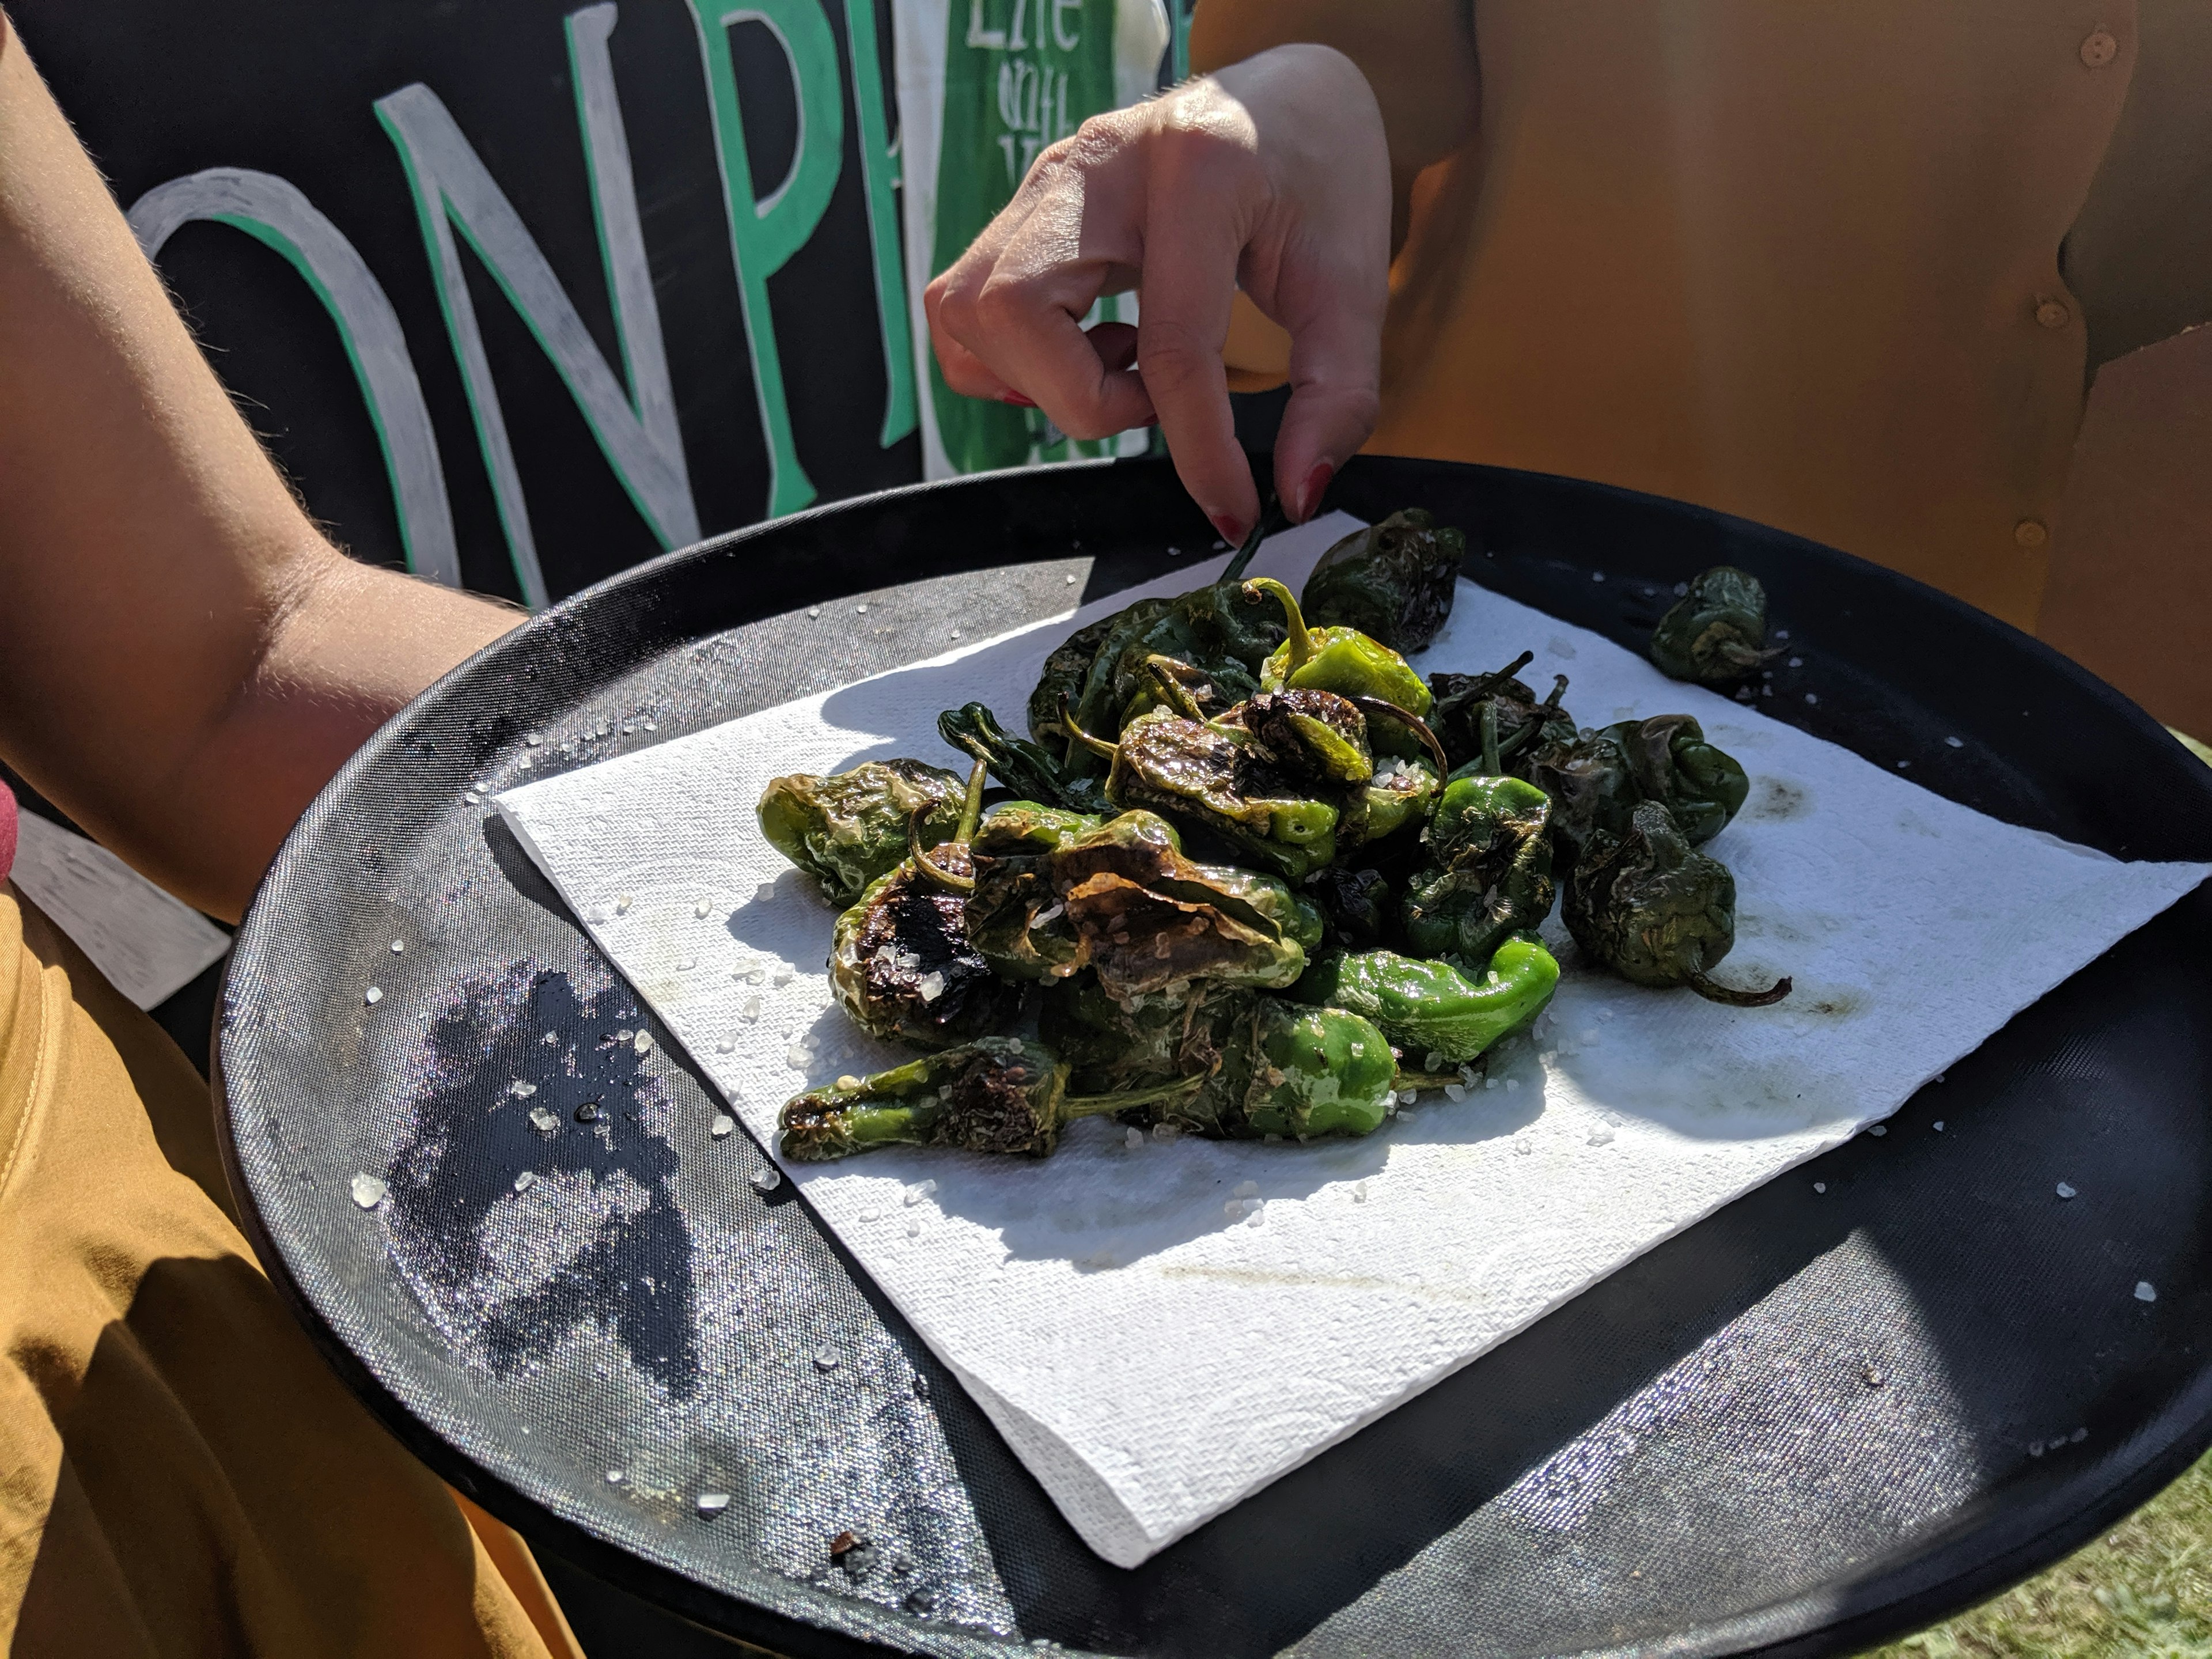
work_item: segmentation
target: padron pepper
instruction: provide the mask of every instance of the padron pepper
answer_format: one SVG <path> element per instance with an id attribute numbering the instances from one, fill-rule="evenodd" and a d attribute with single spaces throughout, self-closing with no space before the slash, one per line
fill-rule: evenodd
<path id="1" fill-rule="evenodd" d="M 1436 528 L 1431 514 L 1420 508 L 1406 508 L 1338 542 L 1323 554 L 1308 579 L 1303 595 L 1303 612 L 1315 623 L 1355 629 L 1395 651 L 1408 653 L 1426 648 L 1449 616 L 1466 546 L 1465 534 L 1454 528 Z"/>
<path id="2" fill-rule="evenodd" d="M 1006 733 L 988 705 L 971 702 L 957 710 L 943 711 L 937 719 L 940 735 L 951 745 L 986 763 L 1000 781 L 1018 796 L 1079 812 L 1101 812 L 1111 810 L 1098 779 L 1066 767 L 1043 748 Z"/>
<path id="3" fill-rule="evenodd" d="M 1085 972 L 1047 985 L 1041 1001 L 1040 1035 L 1072 1067 L 1071 1086 L 1086 1093 L 1150 1087 L 1182 1077 L 1202 1075 L 1215 1063 L 1225 1024 L 1243 1012 L 1255 993 L 1245 988 L 1202 981 L 1119 1000 L 1109 994 L 1092 973 Z"/>
<path id="4" fill-rule="evenodd" d="M 1427 822 L 1443 783 L 1441 775 L 1427 760 L 1388 756 L 1376 766 L 1375 774 L 1342 811 L 1338 843 L 1340 854 L 1375 846 L 1405 830 L 1410 834 Z"/>
<path id="5" fill-rule="evenodd" d="M 1613 737 L 1604 731 L 1585 730 L 1568 741 L 1548 744 L 1531 759 L 1525 775 L 1551 799 L 1551 835 L 1560 873 L 1569 872 L 1593 838 L 1601 835 L 1617 836 L 1626 832 L 1639 793 L 1626 752 Z"/>
<path id="6" fill-rule="evenodd" d="M 1408 1055 L 1421 1054 L 1427 1064 L 1466 1065 L 1502 1038 L 1530 1024 L 1550 1002 L 1559 977 L 1559 966 L 1540 943 L 1530 936 L 1514 936 L 1499 945 L 1484 969 L 1466 975 L 1447 963 L 1412 958 L 1383 949 L 1318 957 L 1291 994 L 1301 1001 L 1347 1010 L 1368 1019 Z"/>
<path id="7" fill-rule="evenodd" d="M 1428 719 L 1453 767 L 1465 766 L 1480 757 L 1483 724 L 1486 718 L 1495 720 L 1500 765 L 1490 769 L 1525 775 L 1529 757 L 1550 744 L 1571 740 L 1577 732 L 1573 720 L 1559 704 L 1569 682 L 1565 675 L 1556 677 L 1553 691 L 1540 702 L 1528 687 L 1515 677 L 1533 658 L 1534 653 L 1526 652 L 1500 670 L 1476 677 L 1441 672 L 1430 678 L 1436 702 Z"/>
<path id="8" fill-rule="evenodd" d="M 1379 1029 L 1357 1014 L 1334 1008 L 1304 1006 L 1267 995 L 1255 995 L 1241 1005 L 1228 1005 L 1206 1033 L 1212 1053 L 1193 1058 L 1206 1066 L 1194 1092 L 1171 1095 L 1121 1115 L 1216 1139 L 1306 1140 L 1328 1135 L 1366 1135 L 1383 1122 L 1401 1079 L 1389 1043 Z"/>
<path id="9" fill-rule="evenodd" d="M 1140 1106 L 1159 1097 L 1159 1089 L 1085 1097 L 1068 1093 L 1069 1067 L 1050 1048 L 1012 1036 L 988 1036 L 866 1078 L 842 1077 L 831 1086 L 808 1091 L 788 1101 L 780 1113 L 781 1153 L 792 1161 L 830 1161 L 891 1146 L 924 1146 L 979 1152 L 1042 1158 L 1050 1154 L 1068 1122 Z M 1189 1093 L 1195 1081 L 1169 1085 L 1169 1093 Z"/>
<path id="10" fill-rule="evenodd" d="M 1740 679 L 1778 653 L 1766 647 L 1766 599 L 1762 585 L 1750 574 L 1735 567 L 1717 566 L 1703 572 L 1688 585 L 1688 592 L 1660 619 L 1652 638 L 1650 654 L 1654 663 L 1672 678 L 1708 684 L 1728 684 Z"/>
<path id="11" fill-rule="evenodd" d="M 1734 944 L 1735 889 L 1733 876 L 1721 862 L 1693 849 L 1668 809 L 1654 801 L 1637 805 L 1626 835 L 1599 835 L 1588 845 L 1568 880 L 1563 913 L 1571 933 L 1585 955 L 1635 983 L 1656 988 L 1686 985 L 1709 1000 L 1739 1007 L 1762 1007 L 1783 1000 L 1792 988 L 1787 976 L 1761 992 L 1722 985 L 1708 976 Z"/>
<path id="12" fill-rule="evenodd" d="M 1311 689 L 1330 691 L 1351 699 L 1370 698 L 1404 710 L 1417 720 L 1426 717 L 1433 702 L 1429 687 L 1398 653 L 1354 628 L 1338 626 L 1309 629 L 1297 599 L 1281 582 L 1263 577 L 1244 584 L 1246 593 L 1272 595 L 1281 606 L 1289 629 L 1286 641 L 1267 658 L 1259 672 L 1262 690 Z"/>
<path id="13" fill-rule="evenodd" d="M 1669 714 L 1617 723 L 1602 729 L 1623 750 L 1640 799 L 1656 801 L 1668 808 L 1691 843 L 1698 846 L 1717 836 L 1741 808 L 1748 794 L 1749 781 L 1742 767 L 1723 750 L 1705 739 L 1698 720 L 1687 714 Z"/>
<path id="14" fill-rule="evenodd" d="M 1370 868 L 1352 869 L 1339 864 L 1308 877 L 1301 890 L 1319 906 L 1327 925 L 1327 936 L 1339 949 L 1360 950 L 1379 945 L 1390 927 L 1393 913 L 1391 885 L 1382 872 Z"/>
<path id="15" fill-rule="evenodd" d="M 1012 979 L 1050 981 L 1076 973 L 1085 960 L 1084 946 L 1051 880 L 1048 854 L 1098 828 L 1103 819 L 1025 800 L 1000 805 L 986 817 L 969 847 L 975 883 L 964 912 L 969 940 L 996 972 Z"/>
<path id="16" fill-rule="evenodd" d="M 869 884 L 896 867 L 908 855 L 910 826 L 920 813 L 921 832 L 933 842 L 951 836 L 960 820 L 965 791 L 961 779 L 953 773 L 912 759 L 867 763 L 832 775 L 793 775 L 771 780 L 757 804 L 757 814 L 763 836 L 780 853 L 815 880 L 826 897 L 842 907 L 851 905 Z"/>
<path id="17" fill-rule="evenodd" d="M 1294 982 L 1323 932 L 1320 912 L 1279 879 L 1231 866 L 1200 864 L 1183 857 L 1173 827 L 1152 811 L 1136 811 L 1119 815 L 1048 855 L 1048 880 L 1081 946 L 1080 957 L 1110 995 L 1125 1000 L 1192 981 L 1276 989 Z"/>
<path id="18" fill-rule="evenodd" d="M 1409 883 L 1401 914 L 1407 948 L 1421 957 L 1452 958 L 1470 965 L 1484 963 L 1509 934 L 1536 928 L 1550 912 L 1554 899 L 1550 799 L 1542 790 L 1522 779 L 1483 772 L 1480 762 L 1454 773 L 1445 784 L 1425 835 L 1433 866 Z M 1492 766 L 1497 763 L 1494 724 L 1486 747 Z"/>
<path id="19" fill-rule="evenodd" d="M 1159 708 L 1133 721 L 1116 743 L 1105 743 L 1077 726 L 1076 738 L 1111 761 L 1104 793 L 1120 808 L 1166 813 L 1212 832 L 1254 860 L 1295 881 L 1334 860 L 1340 811 L 1333 791 L 1300 784 L 1283 775 L 1243 731 L 1227 728 L 1224 722 L 1194 720 Z"/>
<path id="20" fill-rule="evenodd" d="M 964 909 L 972 884 L 969 840 L 977 827 L 985 770 L 980 761 L 972 768 L 962 817 L 952 841 L 927 852 L 921 848 L 918 824 L 909 830 L 909 856 L 894 870 L 873 882 L 836 923 L 829 967 L 830 986 L 841 1006 L 857 1024 L 874 1036 L 933 1048 L 946 1047 L 1013 1024 L 1020 1015 L 1021 986 L 999 976 L 968 938 Z"/>
<path id="21" fill-rule="evenodd" d="M 1064 762 L 1069 738 L 1060 723 L 1060 705 L 1079 702 L 1091 665 L 1106 637 L 1113 631 L 1122 613 L 1117 611 L 1098 618 L 1073 634 L 1048 655 L 1026 707 L 1027 725 L 1032 740 Z"/>

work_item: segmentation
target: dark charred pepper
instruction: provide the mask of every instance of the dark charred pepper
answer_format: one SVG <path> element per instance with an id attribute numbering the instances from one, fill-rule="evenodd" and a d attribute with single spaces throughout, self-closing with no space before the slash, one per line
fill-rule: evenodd
<path id="1" fill-rule="evenodd" d="M 1708 1000 L 1741 1007 L 1761 1007 L 1783 1000 L 1792 988 L 1787 976 L 1762 992 L 1717 984 L 1708 975 L 1734 946 L 1735 890 L 1733 876 L 1721 862 L 1693 849 L 1664 805 L 1645 801 L 1636 805 L 1625 836 L 1599 835 L 1589 844 L 1568 880 L 1563 914 L 1570 931 L 1586 956 L 1639 985 L 1662 988 L 1686 985 Z"/>
<path id="2" fill-rule="evenodd" d="M 1464 1066 L 1503 1037 L 1529 1025 L 1550 1002 L 1560 975 L 1558 964 L 1541 944 L 1531 937 L 1513 937 L 1501 944 L 1485 968 L 1467 975 L 1446 963 L 1411 958 L 1385 950 L 1327 956 L 1317 959 L 1291 993 L 1297 1000 L 1356 1012 L 1376 1025 L 1389 1041 L 1426 1065 Z"/>
<path id="3" fill-rule="evenodd" d="M 928 1146 L 972 1152 L 1042 1158 L 1050 1154 L 1066 1125 L 1082 1117 L 1128 1109 L 1158 1097 L 1158 1089 L 1088 1097 L 1068 1094 L 1068 1066 L 1049 1048 L 1014 1037 L 985 1037 L 866 1078 L 842 1078 L 831 1086 L 809 1091 L 786 1103 L 780 1115 L 781 1154 L 793 1161 L 830 1161 L 894 1145 Z M 1195 1081 L 1169 1085 L 1169 1092 L 1191 1092 Z"/>
<path id="4" fill-rule="evenodd" d="M 1002 804 L 986 818 L 969 848 L 975 883 L 964 910 L 969 941 L 998 973 L 1014 979 L 1052 981 L 1076 973 L 1085 960 L 1084 948 L 1051 878 L 1048 854 L 1100 827 L 1101 818 L 1024 801 Z"/>
<path id="5" fill-rule="evenodd" d="M 940 734 L 948 744 L 985 763 L 1000 781 L 1018 796 L 1079 812 L 1103 812 L 1111 810 L 1099 780 L 1065 766 L 1045 749 L 1006 733 L 988 706 L 973 702 L 958 709 L 942 712 L 937 720 Z"/>
<path id="6" fill-rule="evenodd" d="M 1389 881 L 1376 869 L 1350 869 L 1340 864 L 1309 877 L 1301 891 L 1319 906 L 1327 925 L 1327 937 L 1340 949 L 1358 951 L 1380 945 L 1389 930 L 1392 915 L 1392 894 Z"/>
<path id="7" fill-rule="evenodd" d="M 1553 691 L 1541 702 L 1516 675 L 1534 656 L 1526 651 L 1512 663 L 1490 674 L 1473 676 L 1439 672 L 1430 679 L 1436 702 L 1428 720 L 1453 768 L 1466 766 L 1480 757 L 1483 720 L 1487 717 L 1495 720 L 1500 764 L 1495 770 L 1525 775 L 1530 758 L 1548 744 L 1571 741 L 1577 732 L 1572 718 L 1560 705 L 1568 681 L 1565 676 L 1556 677 Z"/>
<path id="8" fill-rule="evenodd" d="M 1689 584 L 1687 594 L 1663 616 L 1654 631 L 1650 654 L 1654 663 L 1672 678 L 1708 684 L 1728 684 L 1740 679 L 1778 653 L 1766 648 L 1766 598 L 1759 580 L 1738 568 L 1722 566 L 1707 569 Z"/>
<path id="9" fill-rule="evenodd" d="M 922 832 L 932 842 L 951 836 L 959 822 L 965 791 L 961 777 L 942 769 L 904 758 L 866 763 L 833 775 L 792 775 L 770 781 L 756 809 L 763 836 L 782 854 L 811 878 L 832 902 L 848 907 L 871 883 L 896 867 L 908 855 L 910 823 L 921 813 Z"/>
<path id="10" fill-rule="evenodd" d="M 1616 836 L 1625 832 L 1639 795 L 1626 754 L 1612 735 L 1595 730 L 1583 732 L 1567 742 L 1549 744 L 1528 763 L 1527 779 L 1551 798 L 1550 825 L 1557 863 L 1562 873 L 1571 869 L 1591 839 L 1601 834 Z"/>
<path id="11" fill-rule="evenodd" d="M 1020 1015 L 1022 988 L 996 975 L 968 939 L 964 910 L 972 883 L 969 841 L 977 825 L 984 769 L 980 762 L 973 769 L 961 823 L 953 841 L 923 851 L 917 829 L 910 831 L 910 855 L 890 872 L 873 882 L 836 921 L 828 971 L 832 991 L 847 1013 L 870 1034 L 932 1048 L 946 1047 L 1013 1024 Z"/>
<path id="12" fill-rule="evenodd" d="M 1706 740 L 1696 719 L 1685 714 L 1616 723 L 1603 729 L 1625 754 L 1639 797 L 1667 806 L 1692 845 L 1699 845 L 1718 834 L 1743 806 L 1750 784 L 1743 768 L 1720 748 Z"/>
<path id="13" fill-rule="evenodd" d="M 1455 773 L 1446 782 L 1425 833 L 1432 867 L 1409 884 L 1401 915 L 1408 949 L 1425 957 L 1449 957 L 1471 966 L 1484 963 L 1509 934 L 1536 928 L 1550 912 L 1554 896 L 1550 799 L 1541 789 L 1522 779 L 1482 772 L 1480 763 Z M 1488 720 L 1486 750 L 1492 766 L 1497 763 L 1494 720 Z"/>
<path id="14" fill-rule="evenodd" d="M 1465 534 L 1456 529 L 1436 527 L 1431 514 L 1422 509 L 1407 507 L 1340 541 L 1322 555 L 1308 580 L 1303 595 L 1304 613 L 1313 623 L 1353 628 L 1402 654 L 1425 650 L 1449 617 L 1466 546 Z"/>

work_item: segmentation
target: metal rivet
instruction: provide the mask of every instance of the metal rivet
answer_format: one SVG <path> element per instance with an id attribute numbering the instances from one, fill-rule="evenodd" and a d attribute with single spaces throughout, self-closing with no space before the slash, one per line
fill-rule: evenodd
<path id="1" fill-rule="evenodd" d="M 2014 526 L 2014 538 L 2017 545 L 2024 549 L 2040 548 L 2046 542 L 2048 534 L 2045 526 L 2040 521 L 2032 518 L 2021 520 Z"/>
<path id="2" fill-rule="evenodd" d="M 2064 328 L 2070 319 L 2070 311 L 2062 301 L 2053 298 L 2045 298 L 2039 301 L 2034 312 L 2035 319 L 2044 329 L 2055 331 Z"/>
<path id="3" fill-rule="evenodd" d="M 2100 28 L 2090 33 L 2082 42 L 2079 49 L 2080 60 L 2089 69 L 2100 69 L 2112 63 L 2118 55 L 2118 45 L 2114 36 L 2105 29 Z"/>

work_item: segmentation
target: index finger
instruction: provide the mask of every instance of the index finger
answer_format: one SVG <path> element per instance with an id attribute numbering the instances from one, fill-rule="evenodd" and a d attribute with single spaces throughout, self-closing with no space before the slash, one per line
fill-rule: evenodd
<path id="1" fill-rule="evenodd" d="M 1182 223 L 1164 235 L 1158 221 L 1149 227 L 1138 321 L 1138 367 L 1181 480 L 1225 541 L 1237 545 L 1259 518 L 1260 505 L 1249 461 L 1237 439 L 1223 360 L 1241 244 L 1217 216 L 1208 215 L 1202 227 Z"/>

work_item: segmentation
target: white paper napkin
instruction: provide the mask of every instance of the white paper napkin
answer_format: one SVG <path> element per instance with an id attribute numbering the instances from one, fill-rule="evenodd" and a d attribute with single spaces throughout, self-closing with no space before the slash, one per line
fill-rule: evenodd
<path id="1" fill-rule="evenodd" d="M 1365 1140 L 1299 1145 L 1127 1142 L 1117 1124 L 1080 1122 L 1042 1164 L 903 1149 L 787 1172 L 927 1343 L 961 1379 L 1085 1540 L 1109 1561 L 1132 1565 L 1469 1361 L 1673 1233 L 1884 1116 L 2018 1012 L 2199 884 L 2212 866 L 2126 864 L 1950 804 L 1899 775 L 1719 696 L 1675 683 L 1601 637 L 1463 583 L 1450 623 L 1419 665 L 1474 672 L 1533 647 L 1532 684 L 1571 674 L 1567 705 L 1585 725 L 1686 709 L 1751 773 L 1750 803 L 1711 848 L 1738 877 L 1738 945 L 1720 972 L 1740 984 L 1792 975 L 1796 990 L 1778 1008 L 1741 1012 L 1582 971 L 1559 934 L 1565 978 L 1540 1034 L 1515 1044 L 1465 1100 L 1429 1097 Z M 748 1132 L 771 1146 L 779 1105 L 806 1084 L 895 1060 L 833 1010 L 823 970 L 833 915 L 757 834 L 752 807 L 770 777 L 903 754 L 959 767 L 933 729 L 938 711 L 980 698 L 1016 727 L 1042 658 L 1076 624 L 1134 597 L 1127 592 L 1050 623 L 503 794 L 499 808 L 603 949 L 724 1092 Z M 1341 514 L 1271 540 L 1256 567 L 1297 587 L 1322 549 L 1354 526 Z M 1179 592 L 1217 574 L 1218 558 L 1141 591 Z"/>

